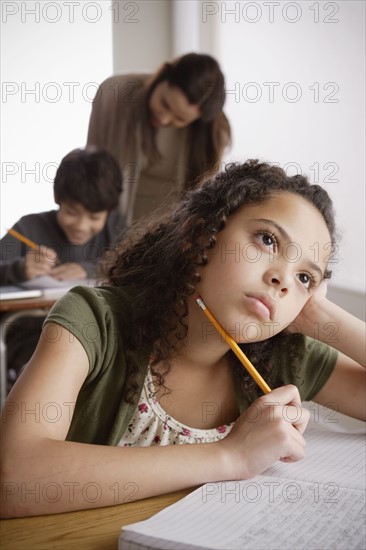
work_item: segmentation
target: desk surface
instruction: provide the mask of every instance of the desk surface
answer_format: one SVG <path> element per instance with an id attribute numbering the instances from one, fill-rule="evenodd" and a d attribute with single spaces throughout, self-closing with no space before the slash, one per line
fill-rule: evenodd
<path id="1" fill-rule="evenodd" d="M 99 550 L 116 550 L 118 546 L 118 539 L 122 526 L 146 519 L 185 496 L 194 489 L 187 489 L 181 491 L 137 501 L 109 507 L 38 517 L 2 520 L 0 526 L 1 550 L 47 550 L 51 549 L 68 550 L 78 549 Z"/>
<path id="2" fill-rule="evenodd" d="M 35 298 L 29 298 L 9 300 L 0 300 L 0 313 L 5 312 L 27 310 L 31 309 L 44 308 L 49 308 L 56 302 L 56 298 L 51 298 L 37 297 Z"/>

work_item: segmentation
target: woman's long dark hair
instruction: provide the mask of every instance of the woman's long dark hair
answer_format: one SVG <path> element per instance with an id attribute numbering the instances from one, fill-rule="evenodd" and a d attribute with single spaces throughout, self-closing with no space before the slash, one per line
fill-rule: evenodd
<path id="1" fill-rule="evenodd" d="M 104 260 L 104 282 L 115 287 L 128 287 L 138 299 L 141 306 L 136 315 L 133 338 L 127 351 L 129 364 L 128 383 L 128 400 L 137 390 L 136 377 L 138 370 L 133 354 L 144 346 L 150 346 L 152 350 L 152 369 L 159 362 L 169 368 L 169 359 L 174 351 L 183 343 L 187 332 L 185 321 L 188 297 L 194 293 L 196 284 L 201 279 L 197 270 L 208 263 L 210 253 L 215 246 L 217 233 L 223 230 L 229 217 L 242 206 L 262 203 L 278 192 L 288 192 L 300 195 L 316 207 L 323 217 L 333 242 L 335 233 L 332 204 L 327 192 L 318 185 L 311 185 L 305 176 L 297 175 L 289 177 L 281 168 L 253 160 L 240 164 L 234 163 L 227 166 L 225 170 L 187 193 L 183 199 L 162 218 L 136 224 L 130 228 L 118 245 Z M 294 350 L 298 348 L 303 336 L 280 333 L 269 340 L 243 345 L 253 363 L 268 376 L 267 381 L 271 382 L 270 353 L 276 340 L 279 344 L 285 338 L 288 352 L 296 359 Z M 243 374 L 243 385 L 247 391 L 251 390 L 251 380 Z M 238 362 L 230 350 L 228 356 L 234 365 Z M 154 371 L 162 385 L 165 376 Z M 330 272 L 326 272 L 325 277 L 330 277 Z"/>
<path id="2" fill-rule="evenodd" d="M 231 131 L 229 123 L 222 110 L 225 102 L 225 80 L 218 63 L 213 57 L 203 54 L 190 53 L 179 58 L 170 63 L 166 63 L 153 75 L 148 84 L 144 101 L 143 132 L 143 139 L 142 144 L 145 153 L 152 163 L 162 158 L 157 148 L 155 138 L 156 130 L 149 122 L 150 115 L 149 108 L 149 102 L 152 94 L 159 83 L 166 81 L 171 87 L 178 87 L 184 94 L 192 105 L 197 105 L 201 113 L 201 117 L 188 126 L 189 135 L 187 155 L 188 163 L 186 167 L 185 182 L 185 190 L 195 185 L 204 173 L 213 174 L 218 170 L 224 149 L 231 143 Z"/>

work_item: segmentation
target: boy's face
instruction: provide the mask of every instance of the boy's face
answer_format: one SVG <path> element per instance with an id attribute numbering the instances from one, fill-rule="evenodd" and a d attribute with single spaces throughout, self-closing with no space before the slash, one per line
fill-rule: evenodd
<path id="1" fill-rule="evenodd" d="M 209 308 L 223 326 L 238 342 L 263 340 L 278 333 L 295 319 L 320 284 L 329 260 L 336 261 L 332 254 L 331 239 L 323 217 L 313 205 L 298 195 L 284 192 L 271 197 L 265 203 L 243 207 L 230 217 L 223 231 L 218 233 L 216 245 L 209 257 L 207 266 L 200 269 L 201 281 L 197 286 L 197 290 Z"/>
<path id="2" fill-rule="evenodd" d="M 65 234 L 69 242 L 74 244 L 83 245 L 87 243 L 90 239 L 104 229 L 108 216 L 108 211 L 106 210 L 96 212 L 92 212 L 84 208 L 84 206 L 77 202 L 72 201 L 68 202 L 62 201 L 59 205 L 59 209 L 57 213 L 57 220 L 59 225 Z"/>

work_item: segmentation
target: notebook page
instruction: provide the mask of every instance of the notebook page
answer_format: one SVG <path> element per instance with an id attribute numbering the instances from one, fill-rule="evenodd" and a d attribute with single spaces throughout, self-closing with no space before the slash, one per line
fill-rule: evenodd
<path id="1" fill-rule="evenodd" d="M 66 289 L 66 290 L 78 285 L 83 285 L 94 286 L 96 280 L 90 279 L 79 279 L 59 280 L 54 277 L 47 275 L 42 275 L 29 280 L 18 283 L 22 288 L 33 289 Z"/>
<path id="2" fill-rule="evenodd" d="M 278 463 L 261 475 L 246 481 L 214 483 L 206 484 L 180 501 L 149 519 L 124 529 L 119 549 L 136 548 L 165 548 L 170 550 L 185 548 L 240 549 L 318 549 L 365 549 L 365 439 L 363 433 L 353 434 L 330 432 L 326 426 L 311 422 L 306 432 L 307 446 L 305 460 L 292 464 Z M 132 538 L 142 544 L 146 537 L 149 541 L 147 546 L 129 546 L 122 539 Z M 155 545 L 150 540 L 157 537 Z"/>
<path id="3" fill-rule="evenodd" d="M 26 298 L 39 297 L 42 295 L 42 291 L 35 289 L 24 289 L 18 286 L 12 285 L 8 285 L 4 286 L 0 286 L 0 301 L 7 300 L 22 299 Z"/>
<path id="4" fill-rule="evenodd" d="M 365 490 L 366 486 L 366 464 L 365 460 L 366 448 L 365 435 L 361 433 L 352 434 L 332 432 L 310 423 L 305 432 L 305 438 L 307 442 L 305 458 L 297 463 L 286 463 L 278 462 L 266 471 L 266 475 L 278 476 L 284 479 L 295 479 L 315 483 L 332 485 L 336 486 L 341 485 L 346 488 Z"/>
<path id="5" fill-rule="evenodd" d="M 311 401 L 304 401 L 301 406 L 309 411 L 310 415 L 309 427 L 315 425 L 317 429 L 324 429 L 328 431 L 332 431 L 350 433 L 366 433 L 366 422 L 347 416 L 336 411 Z"/>
<path id="6" fill-rule="evenodd" d="M 200 489 L 181 501 L 182 505 L 171 514 L 153 518 L 134 528 L 135 533 L 132 540 L 140 546 L 129 546 L 123 542 L 119 545 L 120 550 L 130 548 L 158 548 L 162 550 L 176 550 L 186 548 L 203 548 L 216 550 L 291 550 L 295 549 L 300 550 L 349 550 L 354 549 L 365 550 L 365 502 L 364 493 L 347 489 L 340 489 L 335 498 L 327 500 L 323 496 L 318 500 L 309 484 L 299 483 L 292 488 L 281 479 L 264 476 L 249 485 L 239 481 L 236 487 L 228 484 L 224 487 L 219 484 L 217 493 L 207 500 Z M 157 539 L 152 544 L 152 538 Z"/>

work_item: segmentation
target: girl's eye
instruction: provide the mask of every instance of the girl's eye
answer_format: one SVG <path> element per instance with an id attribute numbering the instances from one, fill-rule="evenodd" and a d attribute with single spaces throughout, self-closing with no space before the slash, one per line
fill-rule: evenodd
<path id="1" fill-rule="evenodd" d="M 313 281 L 311 276 L 307 273 L 300 273 L 298 276 L 299 279 L 302 284 L 308 289 L 312 286 Z"/>
<path id="2" fill-rule="evenodd" d="M 263 243 L 267 246 L 273 246 L 274 242 L 271 236 L 269 235 L 263 235 L 262 239 Z"/>
<path id="3" fill-rule="evenodd" d="M 276 250 L 277 246 L 277 242 L 276 238 L 273 234 L 265 232 L 259 232 L 258 235 L 261 241 L 265 247 L 270 248 L 274 251 Z"/>

